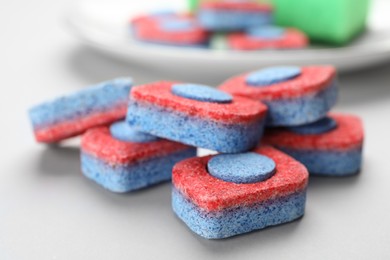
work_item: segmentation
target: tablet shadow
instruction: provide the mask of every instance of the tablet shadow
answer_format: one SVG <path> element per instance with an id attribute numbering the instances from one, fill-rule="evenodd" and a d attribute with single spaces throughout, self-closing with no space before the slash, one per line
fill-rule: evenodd
<path id="1" fill-rule="evenodd" d="M 319 194 L 323 192 L 330 193 L 335 192 L 340 190 L 355 189 L 355 187 L 365 182 L 362 180 L 368 172 L 367 169 L 371 167 L 369 166 L 370 162 L 366 157 L 362 167 L 359 172 L 352 175 L 339 177 L 332 176 L 328 176 L 310 175 L 309 179 L 308 190 L 311 194 L 313 192 Z"/>
<path id="2" fill-rule="evenodd" d="M 170 214 L 170 206 L 171 186 L 170 182 L 164 182 L 142 189 L 125 193 L 115 193 L 106 189 L 84 176 L 81 172 L 80 152 L 78 147 L 72 147 L 57 145 L 45 147 L 38 157 L 38 161 L 37 166 L 40 178 L 51 178 L 53 177 L 66 178 L 71 181 L 73 192 L 79 193 L 86 198 L 93 198 L 101 204 L 109 208 L 114 209 L 131 214 L 132 211 L 136 210 L 165 212 L 165 216 Z"/>
<path id="3" fill-rule="evenodd" d="M 46 147 L 42 152 L 39 157 L 39 161 L 38 166 L 39 172 L 43 175 L 49 175 L 51 176 L 56 175 L 60 176 L 63 175 L 76 174 L 80 174 L 80 153 L 79 148 L 75 147 L 65 147 L 58 145 L 52 145 Z"/>

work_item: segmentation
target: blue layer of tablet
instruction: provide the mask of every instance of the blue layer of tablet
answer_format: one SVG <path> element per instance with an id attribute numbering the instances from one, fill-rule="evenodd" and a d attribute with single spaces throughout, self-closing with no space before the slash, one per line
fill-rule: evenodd
<path id="1" fill-rule="evenodd" d="M 184 159 L 196 156 L 196 148 L 192 148 L 162 157 L 158 157 L 146 160 L 135 164 L 127 165 L 117 165 L 101 160 L 96 157 L 83 152 L 81 154 L 81 168 L 84 175 L 110 191 L 121 193 L 147 187 L 161 182 L 170 180 L 173 166 L 178 162 Z"/>
<path id="2" fill-rule="evenodd" d="M 172 197 L 172 204 L 173 210 L 178 217 L 185 222 L 192 231 L 201 236 L 208 239 L 221 239 L 249 232 L 284 223 L 290 222 L 304 215 L 306 196 L 306 190 L 291 195 L 270 200 L 250 206 L 245 206 L 213 212 L 208 212 L 198 207 L 182 195 L 177 189 L 173 188 Z"/>
<path id="3" fill-rule="evenodd" d="M 107 110 L 115 108 L 116 105 L 125 105 L 127 101 L 132 83 L 132 79 L 128 78 L 120 78 L 105 82 L 103 82 L 79 91 L 75 93 L 61 97 L 55 99 L 38 105 L 29 110 L 29 114 L 34 128 L 49 126 L 65 121 L 76 119 L 98 112 L 103 112 Z"/>
<path id="4" fill-rule="evenodd" d="M 194 146 L 208 149 L 226 153 L 235 153 L 248 151 L 257 145 L 263 133 L 264 124 L 263 120 L 250 123 L 236 124 L 227 124 L 211 120 L 188 115 L 158 106 L 144 104 L 131 100 L 129 104 L 128 112 L 126 120 L 130 125 L 150 134 Z"/>
<path id="5" fill-rule="evenodd" d="M 336 80 L 320 92 L 296 98 L 279 100 L 263 101 L 268 107 L 269 111 L 266 126 L 296 126 L 311 123 L 325 117 L 327 113 L 337 102 L 338 90 L 338 85 Z"/>
<path id="6" fill-rule="evenodd" d="M 353 175 L 359 172 L 362 162 L 362 148 L 357 148 L 344 151 L 330 150 L 326 151 L 306 150 L 288 149 L 281 147 L 277 147 L 281 150 L 285 152 L 297 160 L 304 164 L 310 173 L 314 175 L 333 176 L 344 176 Z"/>

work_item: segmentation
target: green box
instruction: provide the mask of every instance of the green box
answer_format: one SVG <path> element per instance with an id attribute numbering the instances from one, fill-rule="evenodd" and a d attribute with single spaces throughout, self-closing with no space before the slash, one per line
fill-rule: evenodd
<path id="1" fill-rule="evenodd" d="M 187 0 L 188 8 L 190 11 L 191 12 L 195 12 L 198 6 L 199 2 L 198 0 Z"/>
<path id="2" fill-rule="evenodd" d="M 273 0 L 275 11 L 275 19 L 277 24 L 281 26 L 294 27 L 298 28 L 306 33 L 311 40 L 315 42 L 321 42 L 342 45 L 347 43 L 364 30 L 368 14 L 370 0 Z"/>

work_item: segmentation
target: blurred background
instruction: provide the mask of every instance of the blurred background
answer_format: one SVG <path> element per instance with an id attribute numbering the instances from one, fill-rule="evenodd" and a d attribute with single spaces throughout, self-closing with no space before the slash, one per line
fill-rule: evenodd
<path id="1" fill-rule="evenodd" d="M 306 49 L 293 50 L 235 51 L 228 49 L 185 49 L 181 47 L 142 44 L 135 40 L 129 31 L 129 21 L 134 14 L 162 9 L 187 10 L 188 3 L 184 0 L 160 1 L 81 1 L 15 0 L 3 2 L 0 11 L 1 51 L 0 60 L 2 91 L 0 98 L 2 132 L 0 139 L 2 145 L 0 169 L 0 259 L 127 259 L 131 257 L 146 259 L 184 258 L 189 259 L 236 259 L 240 257 L 252 257 L 270 259 L 390 259 L 390 250 L 387 245 L 390 240 L 390 211 L 388 182 L 390 169 L 388 156 L 390 120 L 390 40 L 389 0 L 372 0 L 366 30 L 346 43 L 332 44 L 321 41 Z M 366 132 L 365 159 L 361 174 L 350 179 L 312 178 L 309 185 L 307 211 L 303 219 L 290 224 L 223 241 L 206 241 L 190 233 L 173 215 L 170 208 L 170 185 L 166 183 L 149 190 L 125 195 L 109 194 L 80 176 L 78 149 L 72 144 L 50 148 L 35 144 L 26 112 L 29 107 L 44 100 L 80 89 L 87 85 L 120 76 L 132 76 L 138 84 L 164 79 L 170 79 L 216 85 L 233 74 L 269 65 L 284 64 L 305 64 L 322 63 L 334 64 L 340 68 L 340 96 L 336 111 L 351 112 L 363 118 Z M 336 0 L 327 2 L 337 4 Z"/>

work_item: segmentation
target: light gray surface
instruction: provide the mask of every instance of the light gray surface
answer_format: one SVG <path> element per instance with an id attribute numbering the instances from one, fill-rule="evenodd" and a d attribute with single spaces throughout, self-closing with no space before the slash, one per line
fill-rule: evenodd
<path id="1" fill-rule="evenodd" d="M 308 191 L 307 212 L 303 219 L 289 224 L 222 241 L 206 241 L 192 234 L 172 213 L 170 207 L 170 184 L 163 184 L 151 189 L 125 195 L 115 195 L 104 190 L 82 177 L 79 170 L 78 150 L 72 147 L 51 149 L 34 143 L 26 113 L 28 107 L 53 96 L 80 88 L 85 85 L 117 76 L 133 75 L 138 83 L 163 78 L 159 73 L 113 61 L 78 45 L 61 27 L 59 19 L 66 5 L 66 1 L 37 0 L 33 1 L 15 0 L 2 3 L 0 11 L 0 26 L 1 36 L 0 65 L 2 89 L 0 100 L 2 129 L 1 133 L 0 190 L 0 259 L 40 259 L 228 259 L 248 258 L 257 259 L 390 259 L 390 207 L 389 198 L 390 166 L 389 161 L 390 65 L 374 68 L 368 71 L 341 76 L 342 88 L 340 102 L 336 110 L 352 112 L 363 117 L 366 129 L 365 163 L 361 174 L 357 177 L 340 179 L 324 178 L 311 178 Z M 207 83 L 217 83 L 221 78 L 194 78 L 189 71 L 186 75 L 169 75 L 165 77 Z"/>

